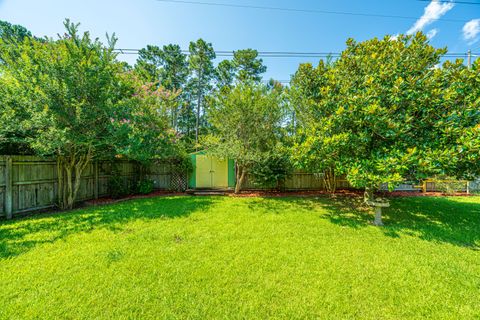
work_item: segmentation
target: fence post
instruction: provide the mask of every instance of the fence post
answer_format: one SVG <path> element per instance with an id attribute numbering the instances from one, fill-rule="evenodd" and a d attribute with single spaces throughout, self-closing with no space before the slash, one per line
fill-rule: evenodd
<path id="1" fill-rule="evenodd" d="M 13 214 L 13 181 L 12 166 L 13 168 L 12 162 L 12 158 L 9 156 L 6 157 L 5 168 L 5 211 L 6 217 L 7 219 L 11 219 Z"/>
<path id="2" fill-rule="evenodd" d="M 98 160 L 95 160 L 94 165 L 93 163 L 94 177 L 94 198 L 97 199 L 99 198 L 99 173 Z"/>

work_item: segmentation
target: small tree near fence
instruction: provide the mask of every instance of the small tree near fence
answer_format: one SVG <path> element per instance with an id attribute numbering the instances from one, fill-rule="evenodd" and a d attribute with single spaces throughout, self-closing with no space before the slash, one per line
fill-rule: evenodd
<path id="1" fill-rule="evenodd" d="M 265 85 L 248 83 L 240 83 L 232 89 L 217 95 L 210 103 L 209 119 L 213 127 L 212 134 L 204 140 L 209 152 L 223 158 L 235 159 L 237 164 L 235 193 L 239 193 L 246 175 L 255 163 L 270 156 L 279 145 L 283 115 L 281 98 L 283 89 L 279 88 L 268 89 Z"/>

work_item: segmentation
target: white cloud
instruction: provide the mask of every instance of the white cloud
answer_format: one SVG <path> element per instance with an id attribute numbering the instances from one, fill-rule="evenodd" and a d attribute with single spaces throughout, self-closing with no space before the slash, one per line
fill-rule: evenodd
<path id="1" fill-rule="evenodd" d="M 438 29 L 435 28 L 427 32 L 427 38 L 430 40 L 438 34 Z"/>
<path id="2" fill-rule="evenodd" d="M 454 7 L 454 3 L 450 2 L 440 2 L 437 0 L 432 0 L 424 10 L 424 13 L 407 32 L 407 34 L 413 34 L 424 29 L 428 25 L 439 19 Z"/>
<path id="3" fill-rule="evenodd" d="M 479 40 L 478 36 L 480 33 L 480 19 L 473 19 L 465 24 L 462 30 L 463 30 L 463 36 L 465 40 L 469 42 L 469 44 L 473 44 L 475 42 Z"/>

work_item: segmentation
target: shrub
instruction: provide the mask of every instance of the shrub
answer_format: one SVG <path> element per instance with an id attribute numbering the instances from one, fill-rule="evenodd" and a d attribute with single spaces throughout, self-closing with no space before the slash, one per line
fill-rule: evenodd
<path id="1" fill-rule="evenodd" d="M 121 172 L 117 164 L 113 162 L 111 162 L 110 176 L 108 182 L 107 186 L 108 192 L 111 197 L 115 199 L 120 198 L 132 193 L 134 185 L 121 176 Z"/>
<path id="2" fill-rule="evenodd" d="M 150 179 L 143 179 L 138 182 L 137 189 L 137 193 L 142 194 L 148 194 L 153 192 L 154 188 L 154 181 Z"/>
<path id="3" fill-rule="evenodd" d="M 254 184 L 265 187 L 275 189 L 283 189 L 285 180 L 291 173 L 292 169 L 290 161 L 288 156 L 280 154 L 270 154 L 264 157 L 263 157 L 255 162 L 250 169 L 250 173 Z"/>

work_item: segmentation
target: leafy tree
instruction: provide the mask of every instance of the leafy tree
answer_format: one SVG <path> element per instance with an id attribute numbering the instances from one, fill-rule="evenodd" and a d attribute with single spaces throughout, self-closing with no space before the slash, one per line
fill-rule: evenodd
<path id="1" fill-rule="evenodd" d="M 157 86 L 154 82 L 145 84 L 135 73 L 128 72 L 118 75 L 126 91 L 123 99 L 118 102 L 110 119 L 111 125 L 109 135 L 112 139 L 111 142 L 116 157 L 121 157 L 137 161 L 143 164 L 148 165 L 152 160 L 175 157 L 177 153 L 177 145 L 178 135 L 169 125 L 169 116 L 168 109 L 171 102 L 178 98 L 176 93 Z"/>
<path id="2" fill-rule="evenodd" d="M 235 67 L 233 63 L 231 61 L 227 60 L 222 60 L 218 65 L 216 69 L 215 76 L 217 89 L 219 90 L 223 90 L 224 88 L 228 88 L 227 89 L 231 87 L 234 81 L 235 77 Z"/>
<path id="3" fill-rule="evenodd" d="M 347 40 L 347 48 L 333 67 L 325 68 L 320 66 L 317 71 L 307 67 L 299 71 L 307 74 L 298 79 L 302 84 L 295 89 L 303 99 L 298 110 L 303 123 L 303 135 L 297 149 L 301 163 L 308 165 L 324 161 L 337 174 L 345 175 L 352 186 L 365 189 L 366 202 L 374 204 L 373 193 L 385 182 L 392 188 L 405 179 L 422 179 L 433 173 L 449 171 L 459 174 L 477 172 L 478 165 L 466 163 L 478 157 L 477 146 L 466 143 L 468 135 L 478 136 L 475 127 L 478 123 L 478 101 L 472 100 L 471 87 L 467 90 L 463 84 L 449 92 L 457 98 L 452 100 L 442 90 L 454 79 L 444 81 L 441 90 L 434 74 L 441 75 L 448 70 L 435 69 L 446 50 L 432 48 L 422 33 L 412 36 L 401 36 L 394 42 L 387 36 L 383 40 L 375 39 L 359 43 L 352 40 Z M 453 157 L 461 141 L 469 152 L 464 156 Z M 464 78 L 472 77 L 471 83 L 478 81 L 478 73 L 467 74 L 462 71 Z M 452 129 L 458 133 L 455 140 L 449 133 Z M 456 159 L 469 168 L 463 168 L 455 163 Z M 450 128 L 458 126 L 458 131 Z"/>
<path id="4" fill-rule="evenodd" d="M 292 105 L 294 114 L 292 118 L 294 129 L 298 143 L 295 148 L 299 151 L 293 153 L 297 165 L 316 173 L 321 172 L 325 187 L 328 192 L 335 192 L 338 169 L 336 168 L 337 164 L 342 162 L 341 156 L 350 153 L 349 144 L 344 144 L 337 138 L 341 137 L 342 129 L 338 127 L 338 137 L 331 139 L 331 132 L 324 132 L 332 129 L 321 126 L 318 121 L 322 121 L 337 108 L 336 102 L 338 97 L 338 85 L 332 86 L 333 81 L 331 77 L 333 73 L 330 66 L 321 60 L 318 66 L 314 68 L 310 63 L 300 65 L 298 70 L 292 78 L 289 93 L 290 105 Z"/>
<path id="5" fill-rule="evenodd" d="M 13 25 L 5 21 L 0 20 L 0 38 L 5 42 L 19 41 L 23 41 L 25 37 L 32 38 L 32 36 L 31 32 L 24 27 L 20 25 Z"/>
<path id="6" fill-rule="evenodd" d="M 237 80 L 241 82 L 250 81 L 258 82 L 261 81 L 262 77 L 261 75 L 266 72 L 266 67 L 263 63 L 262 59 L 258 58 L 258 51 L 253 49 L 246 49 L 242 50 L 234 51 L 234 56 L 232 62 L 237 72 Z"/>
<path id="7" fill-rule="evenodd" d="M 213 64 L 213 60 L 216 56 L 211 44 L 206 42 L 202 39 L 199 39 L 195 42 L 190 42 L 189 49 L 190 55 L 188 61 L 192 76 L 190 86 L 192 94 L 196 99 L 196 113 L 195 136 L 195 141 L 198 145 L 199 137 L 199 133 L 201 117 L 201 113 L 203 109 L 203 105 L 205 97 L 211 90 L 211 82 L 214 76 L 215 70 Z"/>
<path id="8" fill-rule="evenodd" d="M 0 77 L 0 123 L 3 123 L 0 127 L 0 154 L 31 154 L 33 153 L 26 139 L 34 133 L 29 126 L 23 126 L 23 122 L 28 120 L 30 116 L 22 106 L 28 103 L 27 97 L 22 92 L 18 84 L 13 77 L 2 71 L 2 67 L 0 64 L 0 73 L 3 73 Z"/>
<path id="9" fill-rule="evenodd" d="M 24 139 L 32 150 L 41 155 L 55 155 L 58 161 L 58 175 L 59 207 L 64 208 L 73 208 L 80 185 L 80 178 L 84 170 L 94 157 L 107 157 L 117 153 L 133 155 L 144 158 L 147 148 L 139 148 L 137 144 L 151 145 L 150 138 L 158 138 L 159 128 L 164 129 L 163 125 L 152 116 L 158 108 L 152 104 L 163 100 L 159 98 L 154 101 L 137 91 L 137 87 L 124 77 L 124 64 L 118 62 L 113 49 L 116 41 L 115 37 L 108 38 L 108 45 L 104 46 L 99 40 L 92 40 L 87 32 L 82 35 L 78 33 L 78 25 L 66 20 L 66 34 L 57 40 L 40 41 L 27 38 L 16 46 L 9 46 L 2 42 L 0 46 L 0 57 L 6 62 L 2 69 L 1 81 L 7 81 L 13 94 L 20 94 L 21 98 L 8 100 L 8 110 L 15 110 L 14 119 L 24 129 L 25 135 Z M 117 120 L 131 127 L 126 135 L 116 129 Z M 129 151 L 122 150 L 119 146 L 128 146 Z"/>
<path id="10" fill-rule="evenodd" d="M 213 127 L 213 133 L 205 139 L 210 152 L 224 158 L 231 158 L 236 160 L 237 167 L 236 174 L 236 194 L 240 191 L 246 175 L 255 163 L 274 154 L 278 147 L 281 136 L 283 115 L 282 104 L 282 92 L 278 90 L 268 90 L 264 85 L 248 83 L 241 83 L 228 92 L 217 94 L 212 102 L 209 113 L 209 120 Z"/>
<path id="11" fill-rule="evenodd" d="M 182 110 L 181 108 L 183 100 L 182 92 L 185 88 L 189 71 L 186 56 L 178 45 L 169 44 L 160 49 L 159 47 L 149 45 L 145 48 L 140 50 L 135 69 L 147 82 L 158 82 L 160 86 L 174 93 L 179 98 L 170 100 L 169 111 L 171 115 L 171 123 L 173 128 L 177 128 L 179 114 Z"/>
<path id="12" fill-rule="evenodd" d="M 158 46 L 148 45 L 140 50 L 135 66 L 135 70 L 146 82 L 153 83 L 160 81 L 160 75 L 163 64 L 162 50 Z"/>
<path id="13" fill-rule="evenodd" d="M 435 134 L 435 148 L 427 148 L 426 155 L 437 170 L 433 170 L 433 174 L 444 175 L 462 179 L 475 179 L 480 173 L 480 85 L 480 59 L 475 60 L 471 68 L 467 68 L 461 59 L 454 62 L 446 61 L 441 68 L 435 69 L 432 80 L 434 84 L 432 103 L 440 108 L 441 112 L 437 111 L 435 121 L 431 121 L 432 140 Z"/>

